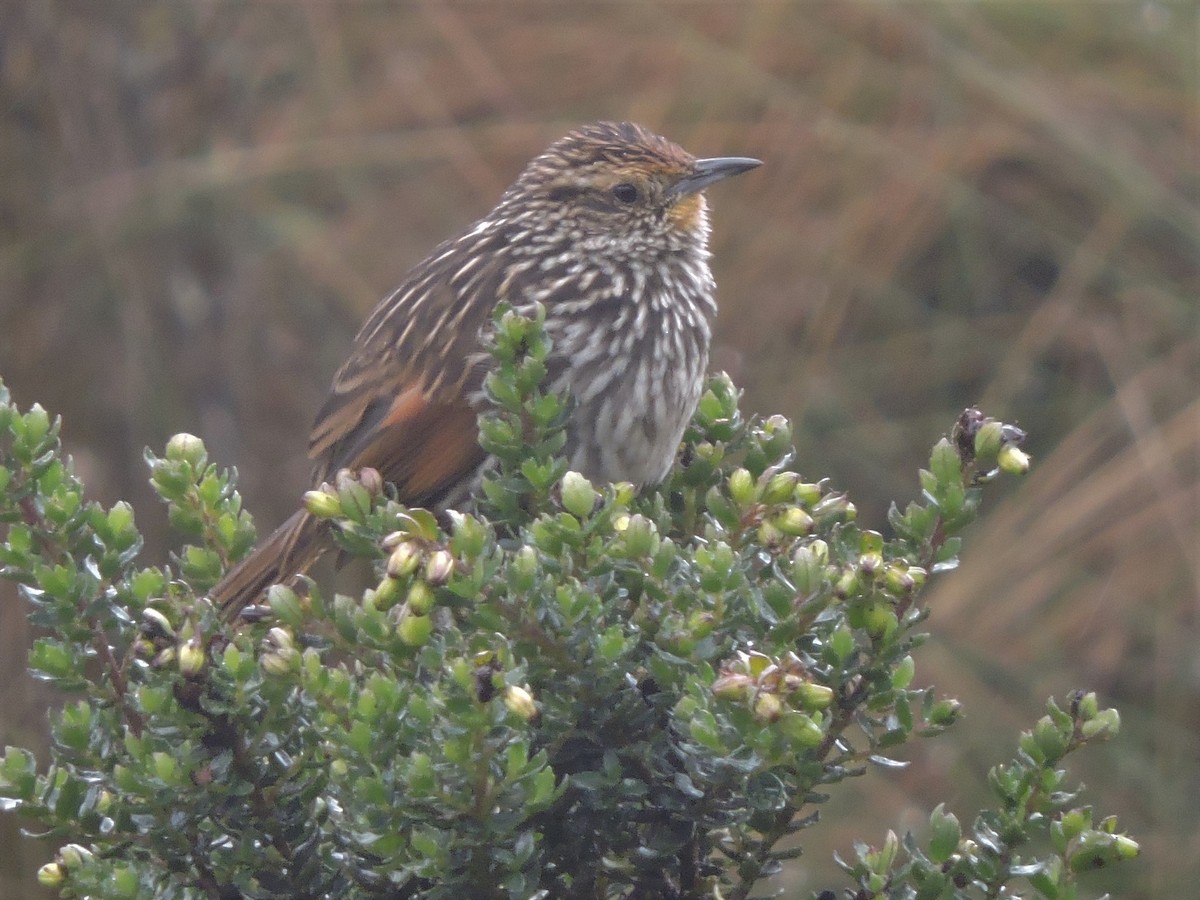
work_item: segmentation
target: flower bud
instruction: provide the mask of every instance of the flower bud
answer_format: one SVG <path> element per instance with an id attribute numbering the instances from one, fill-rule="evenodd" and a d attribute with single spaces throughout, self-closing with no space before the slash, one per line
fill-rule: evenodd
<path id="1" fill-rule="evenodd" d="M 792 577 L 796 589 L 802 596 L 812 594 L 823 584 L 826 564 L 828 560 L 828 546 L 825 541 L 818 539 L 797 548 L 793 556 Z"/>
<path id="2" fill-rule="evenodd" d="M 809 715 L 793 710 L 788 710 L 778 720 L 780 729 L 789 737 L 793 744 L 803 749 L 811 749 L 818 746 L 824 739 L 825 735 L 821 728 Z"/>
<path id="3" fill-rule="evenodd" d="M 440 586 L 445 584 L 453 573 L 455 565 L 453 556 L 446 550 L 440 549 L 433 552 L 426 563 L 425 572 L 425 579 L 432 586 Z"/>
<path id="4" fill-rule="evenodd" d="M 997 463 L 1000 469 L 1008 474 L 1021 475 L 1027 473 L 1031 463 L 1029 455 L 1014 444 L 1005 444 L 1000 450 L 997 457 Z"/>
<path id="5" fill-rule="evenodd" d="M 143 620 L 142 633 L 151 638 L 162 637 L 175 638 L 175 631 L 167 617 L 159 610 L 147 607 L 143 610 L 142 615 Z"/>
<path id="6" fill-rule="evenodd" d="M 770 656 L 756 651 L 739 652 L 737 658 L 738 663 L 755 678 L 762 678 L 774 664 Z"/>
<path id="7" fill-rule="evenodd" d="M 806 674 L 807 669 L 804 663 L 794 651 L 788 650 L 780 659 L 779 665 L 790 675 L 797 675 L 802 676 Z"/>
<path id="8" fill-rule="evenodd" d="M 751 671 L 756 675 L 760 688 L 773 693 L 779 693 L 787 673 L 785 667 L 777 660 L 769 656 L 758 654 L 751 654 L 750 659 Z"/>
<path id="9" fill-rule="evenodd" d="M 858 562 L 859 568 L 864 576 L 869 579 L 873 578 L 883 565 L 883 558 L 882 553 L 875 551 L 870 551 L 860 555 Z"/>
<path id="10" fill-rule="evenodd" d="M 834 690 L 828 686 L 809 682 L 801 683 L 794 692 L 798 702 L 806 711 L 813 712 L 821 711 L 829 707 L 834 697 Z"/>
<path id="11" fill-rule="evenodd" d="M 783 532 L 770 520 L 763 520 L 759 526 L 757 534 L 757 541 L 764 546 L 773 547 L 783 543 L 785 536 Z"/>
<path id="12" fill-rule="evenodd" d="M 1101 831 L 1092 830 L 1083 832 L 1076 840 L 1070 854 L 1069 865 L 1072 872 L 1081 873 L 1093 870 L 1115 861 L 1136 857 L 1139 850 L 1138 844 L 1127 836 L 1107 834 Z"/>
<path id="13" fill-rule="evenodd" d="M 538 715 L 538 709 L 533 696 L 527 688 L 514 685 L 510 685 L 504 692 L 503 701 L 508 710 L 525 721 L 533 721 Z"/>
<path id="14" fill-rule="evenodd" d="M 881 640 L 891 637 L 898 628 L 898 619 L 895 612 L 888 603 L 880 602 L 875 602 L 868 607 L 865 614 L 865 628 L 868 634 L 873 638 Z"/>
<path id="15" fill-rule="evenodd" d="M 568 471 L 563 477 L 561 484 L 561 495 L 563 507 L 574 516 L 582 519 L 592 513 L 598 495 L 590 481 L 578 472 Z"/>
<path id="16" fill-rule="evenodd" d="M 151 661 L 151 667 L 158 669 L 165 668 L 175 662 L 178 654 L 175 646 L 167 646 L 157 653 L 157 654 Z"/>
<path id="17" fill-rule="evenodd" d="M 931 725 L 938 726 L 949 726 L 956 720 L 961 709 L 961 703 L 955 699 L 945 698 L 934 703 L 930 710 L 928 720 Z"/>
<path id="18" fill-rule="evenodd" d="M 387 574 L 393 578 L 404 578 L 414 573 L 420 563 L 422 553 L 420 548 L 415 541 L 407 540 L 397 544 L 390 554 L 387 564 Z"/>
<path id="19" fill-rule="evenodd" d="M 178 649 L 178 666 L 181 673 L 185 678 L 193 678 L 201 672 L 206 662 L 206 654 L 201 640 L 197 637 L 192 637 L 181 645 Z"/>
<path id="20" fill-rule="evenodd" d="M 380 473 L 377 469 L 370 467 L 364 467 L 359 472 L 359 481 L 370 497 L 375 498 L 380 497 L 383 493 L 384 485 L 384 481 Z"/>
<path id="21" fill-rule="evenodd" d="M 267 634 L 266 641 L 275 648 L 280 649 L 293 649 L 294 645 L 292 635 L 287 629 L 277 626 L 271 628 Z"/>
<path id="22" fill-rule="evenodd" d="M 822 496 L 822 489 L 820 484 L 802 482 L 797 484 L 794 489 L 793 496 L 795 501 L 803 506 L 811 508 L 815 504 L 819 502 Z"/>
<path id="23" fill-rule="evenodd" d="M 410 614 L 403 617 L 397 627 L 397 634 L 405 645 L 412 647 L 423 646 L 433 633 L 433 623 L 431 618 L 425 615 Z"/>
<path id="24" fill-rule="evenodd" d="M 728 485 L 729 493 L 734 502 L 743 507 L 748 506 L 754 502 L 756 493 L 754 479 L 746 468 L 738 468 L 729 476 Z"/>
<path id="25" fill-rule="evenodd" d="M 275 651 L 266 653 L 260 656 L 259 662 L 264 671 L 271 675 L 280 676 L 290 673 L 298 663 L 301 655 L 293 648 L 282 648 Z"/>
<path id="26" fill-rule="evenodd" d="M 977 431 L 974 438 L 974 451 L 976 458 L 985 461 L 993 459 L 998 453 L 1003 442 L 1003 424 L 995 419 L 988 419 Z"/>
<path id="27" fill-rule="evenodd" d="M 754 680 L 747 675 L 742 673 L 724 671 L 714 680 L 711 690 L 713 695 L 725 699 L 736 699 L 748 696 L 754 686 Z"/>
<path id="28" fill-rule="evenodd" d="M 784 704 L 776 694 L 762 692 L 756 697 L 753 710 L 755 718 L 760 722 L 769 723 L 777 721 L 784 712 Z"/>
<path id="29" fill-rule="evenodd" d="M 37 870 L 37 879 L 39 883 L 45 887 L 52 889 L 59 888 L 65 881 L 68 873 L 65 867 L 61 863 L 53 862 L 44 865 Z"/>
<path id="30" fill-rule="evenodd" d="M 802 690 L 803 686 L 809 682 L 804 681 L 804 676 L 800 674 L 788 672 L 783 672 L 779 680 L 780 684 L 779 689 L 782 693 L 792 694 Z"/>
<path id="31" fill-rule="evenodd" d="M 385 576 L 374 590 L 374 607 L 380 610 L 386 610 L 392 608 L 400 598 L 401 581 L 389 576 Z"/>
<path id="32" fill-rule="evenodd" d="M 1114 848 L 1119 859 L 1128 860 L 1136 857 L 1140 851 L 1140 846 L 1138 842 L 1123 834 L 1114 836 Z"/>
<path id="33" fill-rule="evenodd" d="M 812 514 L 815 519 L 822 522 L 832 522 L 841 521 L 852 522 L 857 518 L 857 509 L 845 494 L 833 493 L 824 496 L 812 509 Z"/>
<path id="34" fill-rule="evenodd" d="M 777 458 L 792 449 L 792 427 L 787 418 L 781 415 L 775 414 L 765 420 L 762 427 L 763 439 L 763 450 L 773 458 Z"/>
<path id="35" fill-rule="evenodd" d="M 790 506 L 773 518 L 772 522 L 777 529 L 785 535 L 796 536 L 802 536 L 807 534 L 813 529 L 813 518 L 806 512 L 798 506 Z"/>
<path id="36" fill-rule="evenodd" d="M 201 468 L 206 463 L 206 449 L 202 440 L 197 436 L 187 433 L 178 433 L 171 437 L 167 443 L 165 456 L 169 460 L 186 462 L 195 469 Z"/>
<path id="37" fill-rule="evenodd" d="M 341 505 L 337 496 L 321 490 L 311 490 L 304 493 L 304 506 L 310 514 L 319 519 L 328 519 L 338 517 L 341 513 Z"/>
<path id="38" fill-rule="evenodd" d="M 724 446 L 716 445 L 708 441 L 703 441 L 695 446 L 694 451 L 696 458 L 715 466 L 720 464 L 724 457 Z"/>
<path id="39" fill-rule="evenodd" d="M 769 504 L 776 504 L 788 501 L 792 498 L 794 490 L 800 479 L 798 472 L 784 471 L 771 476 L 762 492 L 762 502 Z"/>
<path id="40" fill-rule="evenodd" d="M 1081 720 L 1087 721 L 1095 717 L 1099 711 L 1098 700 L 1097 695 L 1093 692 L 1089 692 L 1085 694 L 1081 693 L 1077 695 L 1076 706 L 1077 714 Z"/>
<path id="41" fill-rule="evenodd" d="M 902 596 L 911 592 L 915 587 L 915 580 L 909 572 L 907 565 L 898 562 L 887 565 L 883 575 L 884 583 L 888 591 L 895 595 Z"/>
<path id="42" fill-rule="evenodd" d="M 1082 737 L 1086 740 L 1098 739 L 1106 740 L 1117 735 L 1120 728 L 1120 718 L 1118 710 L 1114 708 L 1107 708 L 1096 713 L 1094 717 L 1084 722 L 1081 726 Z"/>
<path id="43" fill-rule="evenodd" d="M 406 601 L 409 612 L 415 615 L 421 616 L 428 615 L 434 604 L 434 594 L 429 584 L 418 580 L 412 584 L 406 597 Z"/>
<path id="44" fill-rule="evenodd" d="M 840 599 L 846 599 L 856 594 L 861 588 L 861 580 L 857 571 L 850 567 L 840 575 L 834 584 L 834 594 Z"/>
<path id="45" fill-rule="evenodd" d="M 60 850 L 57 858 L 60 863 L 68 869 L 76 868 L 94 856 L 92 851 L 76 843 L 70 843 L 63 846 Z"/>

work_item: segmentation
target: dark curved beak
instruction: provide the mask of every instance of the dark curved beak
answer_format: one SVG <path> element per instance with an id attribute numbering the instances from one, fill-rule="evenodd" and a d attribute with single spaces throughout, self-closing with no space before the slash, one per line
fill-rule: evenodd
<path id="1" fill-rule="evenodd" d="M 742 173 L 762 165 L 761 160 L 739 157 L 724 157 L 697 160 L 693 171 L 682 178 L 667 190 L 668 197 L 676 198 L 696 193 L 716 182 Z"/>

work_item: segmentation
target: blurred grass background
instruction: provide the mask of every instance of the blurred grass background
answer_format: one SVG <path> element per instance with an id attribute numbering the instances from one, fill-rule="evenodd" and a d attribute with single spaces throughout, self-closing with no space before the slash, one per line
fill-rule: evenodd
<path id="1" fill-rule="evenodd" d="M 787 880 L 790 895 L 834 884 L 831 850 L 919 823 L 940 799 L 962 816 L 978 807 L 985 770 L 1010 754 L 1016 731 L 1037 719 L 1046 696 L 1088 686 L 1123 711 L 1122 738 L 1076 763 L 1101 811 L 1117 812 L 1145 849 L 1141 861 L 1091 882 L 1126 898 L 1192 897 L 1200 877 L 1200 527 L 1200 335 L 1196 304 L 1200 282 L 1200 18 L 1193 2 L 657 3 L 86 3 L 46 0 L 0 8 L 0 371 L 23 406 L 38 401 L 65 418 L 64 437 L 94 497 L 135 501 L 152 560 L 165 557 L 164 516 L 150 498 L 140 452 L 182 429 L 202 434 L 216 458 L 239 467 L 248 504 L 265 532 L 288 513 L 306 484 L 308 423 L 364 314 L 436 243 L 485 213 L 526 161 L 575 123 L 600 118 L 635 118 L 702 155 L 756 155 L 765 168 L 712 192 L 721 316 L 714 362 L 745 388 L 745 408 L 794 418 L 803 470 L 852 491 L 864 522 L 883 528 L 887 501 L 910 499 L 929 446 L 967 403 L 1029 429 L 1032 476 L 993 491 L 959 570 L 935 583 L 931 641 L 918 658 L 918 679 L 964 699 L 968 717 L 950 736 L 905 748 L 912 768 L 859 780 L 839 790 Z M 45 708 L 56 702 L 23 671 L 30 635 L 10 586 L 0 584 L 0 677 L 5 687 L 0 742 L 44 747 Z M 32 874 L 50 851 L 0 818 L 0 898 L 37 896 Z"/>

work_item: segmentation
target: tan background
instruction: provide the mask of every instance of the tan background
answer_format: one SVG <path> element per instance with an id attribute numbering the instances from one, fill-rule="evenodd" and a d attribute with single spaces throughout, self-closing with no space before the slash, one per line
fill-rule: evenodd
<path id="1" fill-rule="evenodd" d="M 794 418 L 803 470 L 851 490 L 866 522 L 882 526 L 887 499 L 908 500 L 929 445 L 968 402 L 1029 428 L 1036 468 L 1028 480 L 993 491 L 960 571 L 939 580 L 931 595 L 933 640 L 918 658 L 918 679 L 964 698 L 969 716 L 950 736 L 905 749 L 914 767 L 845 785 L 788 883 L 796 891 L 829 886 L 829 850 L 918 823 L 938 799 L 969 816 L 986 768 L 1008 755 L 1016 728 L 1035 720 L 1047 695 L 1086 685 L 1123 710 L 1121 741 L 1087 756 L 1083 772 L 1102 811 L 1119 811 L 1147 854 L 1104 885 L 1121 897 L 1189 896 L 1200 879 L 1200 672 L 1197 540 L 1200 237 L 1197 80 L 1200 25 L 1194 4 L 1165 2 L 691 3 L 86 3 L 4 3 L 0 36 L 0 372 L 23 405 L 38 401 L 65 417 L 65 439 L 95 498 L 135 500 L 151 559 L 164 559 L 163 514 L 148 496 L 140 450 L 184 429 L 201 434 L 217 458 L 240 467 L 246 499 L 264 529 L 283 518 L 304 486 L 306 427 L 362 316 L 432 246 L 487 211 L 526 160 L 575 123 L 602 117 L 639 119 L 702 155 L 756 155 L 766 167 L 712 191 L 721 314 L 716 362 L 745 388 L 745 408 Z M 0 742 L 42 746 L 47 695 L 24 673 L 24 612 L 8 585 L 0 585 Z M 33 896 L 30 876 L 48 852 L 0 818 L 0 898 Z"/>

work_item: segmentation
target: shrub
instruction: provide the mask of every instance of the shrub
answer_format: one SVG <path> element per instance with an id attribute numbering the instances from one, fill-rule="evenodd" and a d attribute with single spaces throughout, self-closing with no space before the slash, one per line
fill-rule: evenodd
<path id="1" fill-rule="evenodd" d="M 848 777 L 901 765 L 889 756 L 915 736 L 937 736 L 957 720 L 959 703 L 913 684 L 926 580 L 954 567 L 962 530 L 976 515 L 987 481 L 1028 467 L 1019 431 L 969 409 L 933 449 L 918 500 L 889 513 L 891 538 L 859 526 L 849 498 L 796 472 L 787 420 L 743 420 L 729 379 L 711 379 L 669 480 L 654 491 L 589 483 L 559 458 L 569 400 L 541 390 L 547 343 L 539 321 L 499 312 L 480 440 L 498 464 L 482 478 L 476 509 L 443 517 L 399 505 L 373 471 L 347 472 L 305 497 L 310 510 L 328 519 L 342 552 L 372 561 L 376 584 L 361 597 L 332 594 L 313 581 L 277 586 L 238 623 L 227 623 L 204 594 L 253 545 L 254 529 L 235 489 L 235 473 L 212 463 L 198 438 L 177 434 L 160 457 L 147 452 L 151 481 L 185 540 L 168 565 L 143 567 L 132 507 L 89 503 L 58 443 L 59 424 L 37 405 L 21 414 L 0 385 L 0 573 L 19 584 L 41 633 L 29 655 L 31 670 L 71 698 L 53 718 L 53 756 L 40 775 L 31 752 L 9 747 L 0 766 L 0 793 L 30 824 L 64 843 L 38 877 L 65 896 L 131 897 L 747 898 L 801 850 L 796 834 L 817 825 L 828 790 Z M 1049 898 L 1076 897 L 1079 873 L 1137 854 L 1136 844 L 1078 802 L 1059 763 L 1082 744 L 1117 733 L 1118 715 L 1078 692 L 1021 736 L 1015 758 L 988 775 L 996 804 L 965 827 L 939 804 L 923 837 L 888 835 L 843 861 L 851 897 L 995 897 L 1018 888 Z"/>

